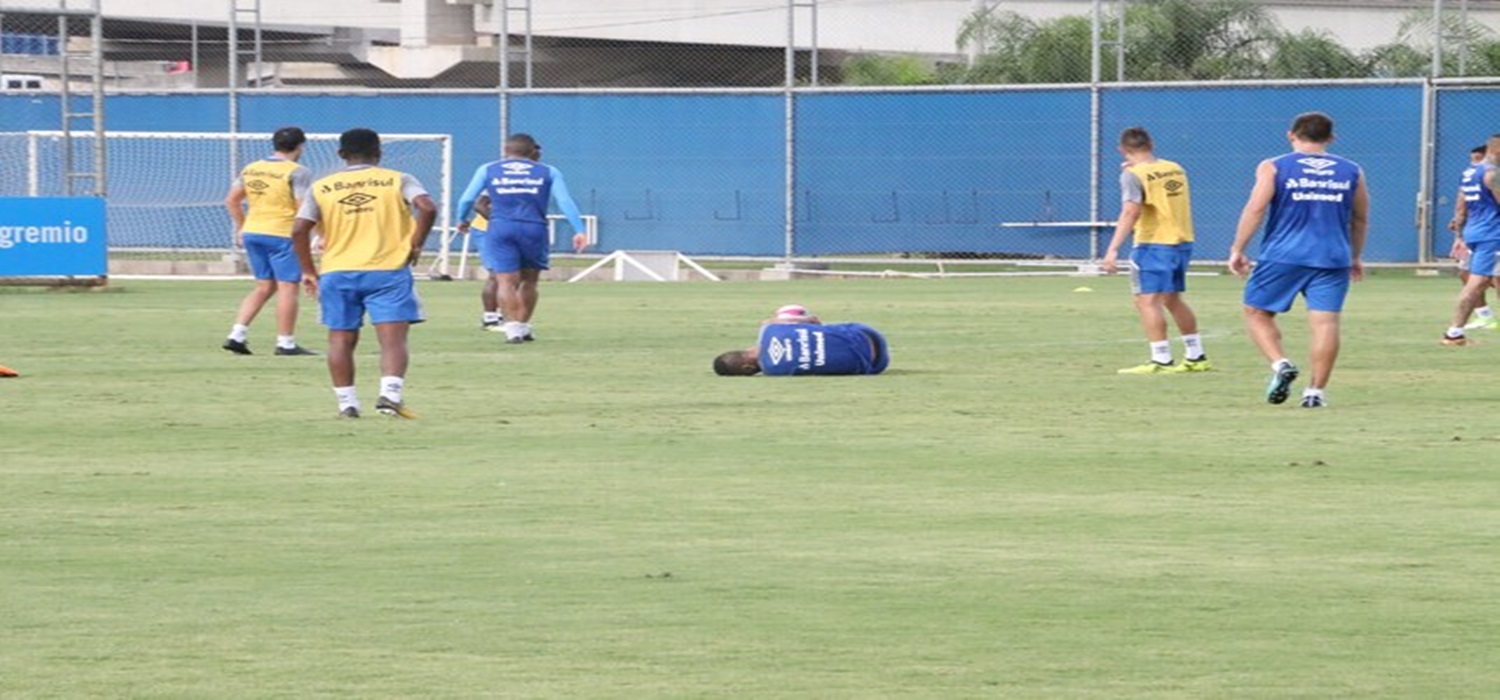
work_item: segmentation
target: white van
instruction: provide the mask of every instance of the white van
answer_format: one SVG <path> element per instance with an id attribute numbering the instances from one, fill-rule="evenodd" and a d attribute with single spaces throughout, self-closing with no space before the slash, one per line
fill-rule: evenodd
<path id="1" fill-rule="evenodd" d="M 43 77 L 39 75 L 19 74 L 2 74 L 0 78 L 0 90 L 9 91 L 38 91 L 43 90 Z"/>

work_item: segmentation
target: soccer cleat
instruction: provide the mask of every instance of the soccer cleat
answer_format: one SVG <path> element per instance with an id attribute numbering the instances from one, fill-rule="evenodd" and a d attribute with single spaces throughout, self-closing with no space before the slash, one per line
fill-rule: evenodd
<path id="1" fill-rule="evenodd" d="M 481 330 L 489 332 L 499 332 L 503 331 L 503 324 L 498 321 L 494 322 L 482 322 L 481 326 Z"/>
<path id="2" fill-rule="evenodd" d="M 524 342 L 530 342 L 535 341 L 534 334 L 528 333 L 521 337 Z"/>
<path id="3" fill-rule="evenodd" d="M 1144 364 L 1128 368 L 1118 370 L 1116 374 L 1127 375 L 1146 375 L 1172 373 L 1180 371 L 1174 363 L 1163 364 L 1155 362 L 1150 362 Z"/>
<path id="4" fill-rule="evenodd" d="M 521 344 L 525 342 L 524 337 L 507 337 L 504 344 Z"/>
<path id="5" fill-rule="evenodd" d="M 1301 400 L 1300 406 L 1303 408 L 1322 408 L 1327 406 L 1326 400 L 1320 395 L 1304 395 Z"/>
<path id="6" fill-rule="evenodd" d="M 386 397 L 382 396 L 377 399 L 376 408 L 377 412 L 385 415 L 407 419 L 414 419 L 418 418 L 418 414 L 401 402 L 394 401 Z"/>
<path id="7" fill-rule="evenodd" d="M 1495 330 L 1500 329 L 1500 322 L 1494 317 L 1488 318 L 1478 318 L 1462 327 L 1466 330 Z"/>
<path id="8" fill-rule="evenodd" d="M 1179 373 L 1186 373 L 1205 372 L 1212 371 L 1214 368 L 1206 356 L 1196 359 L 1187 359 L 1180 365 L 1176 366 L 1175 371 Z"/>
<path id="9" fill-rule="evenodd" d="M 1462 335 L 1454 337 L 1445 334 L 1441 339 L 1441 343 L 1446 346 L 1464 346 L 1468 344 L 1468 339 Z"/>
<path id="10" fill-rule="evenodd" d="M 359 409 L 353 406 L 348 406 L 340 411 L 337 415 L 338 418 L 345 419 L 355 419 L 360 418 L 360 414 Z"/>
<path id="11" fill-rule="evenodd" d="M 289 348 L 277 347 L 273 353 L 278 356 L 317 356 L 317 352 L 307 349 L 299 345 Z"/>
<path id="12" fill-rule="evenodd" d="M 1299 375 L 1298 367 L 1290 363 L 1286 363 L 1274 371 L 1266 391 L 1267 401 L 1272 404 L 1282 404 L 1287 400 L 1291 384 Z"/>
<path id="13" fill-rule="evenodd" d="M 253 355 L 246 342 L 235 340 L 231 338 L 225 340 L 221 347 L 225 350 L 240 355 Z"/>

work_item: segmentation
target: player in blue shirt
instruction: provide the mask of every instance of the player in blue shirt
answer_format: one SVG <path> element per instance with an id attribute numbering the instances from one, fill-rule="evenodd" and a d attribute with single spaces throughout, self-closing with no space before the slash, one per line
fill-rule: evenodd
<path id="1" fill-rule="evenodd" d="M 1269 403 L 1284 403 L 1300 370 L 1285 356 L 1275 315 L 1288 311 L 1299 294 L 1305 298 L 1311 330 L 1310 356 L 1313 376 L 1300 404 L 1307 409 L 1325 406 L 1324 391 L 1336 361 L 1340 339 L 1340 315 L 1351 280 L 1361 280 L 1363 273 L 1362 255 L 1368 226 L 1369 197 L 1363 172 L 1357 164 L 1326 151 L 1334 138 L 1333 121 L 1325 114 L 1314 112 L 1297 115 L 1287 135 L 1293 151 L 1264 161 L 1257 167 L 1255 184 L 1240 218 L 1229 258 L 1229 270 L 1242 277 L 1252 268 L 1244 249 L 1265 222 L 1258 263 L 1246 284 L 1244 300 L 1248 334 L 1273 367 L 1266 394 Z"/>
<path id="2" fill-rule="evenodd" d="M 1456 305 L 1455 316 L 1462 314 L 1448 329 L 1441 340 L 1446 345 L 1461 346 L 1467 344 L 1463 326 L 1475 308 L 1481 305 L 1485 291 L 1496 276 L 1496 264 L 1500 251 L 1500 204 L 1497 200 L 1496 164 L 1500 154 L 1500 133 L 1488 139 L 1485 159 L 1464 171 L 1460 190 L 1463 198 L 1463 226 L 1455 235 L 1454 251 L 1468 250 L 1468 275 Z"/>
<path id="3" fill-rule="evenodd" d="M 507 343 L 516 344 L 533 339 L 531 321 L 538 299 L 538 283 L 541 271 L 548 269 L 549 243 L 547 214 L 550 201 L 554 200 L 575 230 L 574 248 L 581 251 L 587 242 L 579 209 L 569 193 L 561 171 L 538 161 L 542 147 L 529 134 L 515 134 L 504 140 L 503 159 L 479 166 L 458 204 L 457 218 L 461 231 L 468 227 L 476 203 L 482 196 L 489 201 L 488 227 L 480 243 L 482 260 L 498 284 L 497 292 Z"/>
<path id="4" fill-rule="evenodd" d="M 875 329 L 859 323 L 823 324 L 815 317 L 807 316 L 797 319 L 777 318 L 764 322 L 757 345 L 743 350 L 728 351 L 716 357 L 713 364 L 714 372 L 721 376 L 750 376 L 761 373 L 771 376 L 840 375 L 873 375 L 882 373 L 890 363 L 886 338 Z"/>

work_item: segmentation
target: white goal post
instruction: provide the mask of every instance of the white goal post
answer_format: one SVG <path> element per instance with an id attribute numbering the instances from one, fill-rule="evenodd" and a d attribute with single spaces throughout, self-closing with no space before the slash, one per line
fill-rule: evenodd
<path id="1" fill-rule="evenodd" d="M 233 254 L 232 226 L 222 201 L 239 167 L 271 153 L 271 133 L 255 133 L 109 131 L 103 136 L 108 153 L 108 207 L 111 256 L 161 256 L 198 255 L 221 258 Z M 454 233 L 451 224 L 453 154 L 451 134 L 381 133 L 383 166 L 412 174 L 429 190 L 439 211 L 433 238 L 440 248 L 434 266 L 445 274 Z M 0 182 L 13 183 L 0 188 L 0 195 L 31 196 L 61 196 L 66 190 L 61 131 L 28 131 L 0 133 Z M 338 133 L 309 133 L 300 163 L 311 170 L 315 179 L 336 171 L 345 165 L 337 155 Z M 73 133 L 75 149 L 93 149 L 93 134 Z"/>

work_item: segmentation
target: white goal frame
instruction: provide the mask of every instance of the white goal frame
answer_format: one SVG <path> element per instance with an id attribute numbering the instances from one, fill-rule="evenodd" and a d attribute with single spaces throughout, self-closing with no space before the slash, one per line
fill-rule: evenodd
<path id="1" fill-rule="evenodd" d="M 424 141 L 439 143 L 440 150 L 440 180 L 436 185 L 435 200 L 438 210 L 434 229 L 441 232 L 437 257 L 430 271 L 447 275 L 451 257 L 449 249 L 455 233 L 451 225 L 453 151 L 451 134 L 390 132 L 380 134 L 382 143 Z M 104 139 L 156 139 L 221 141 L 237 146 L 245 142 L 269 143 L 270 134 L 253 132 L 123 131 L 106 131 Z M 64 137 L 64 132 L 52 130 L 31 130 L 18 133 L 27 136 L 27 192 L 29 196 L 39 196 L 41 187 L 41 159 L 40 144 L 43 139 Z M 120 249 L 110 248 L 111 253 L 127 251 L 140 252 L 226 252 L 233 249 L 227 242 L 223 248 L 151 248 L 135 247 Z M 307 140 L 337 143 L 340 133 L 306 133 Z M 94 134 L 75 133 L 73 139 L 94 139 Z M 226 173 L 226 184 L 239 173 Z M 238 159 L 231 156 L 230 161 L 233 165 Z M 423 183 L 431 187 L 435 183 Z"/>

